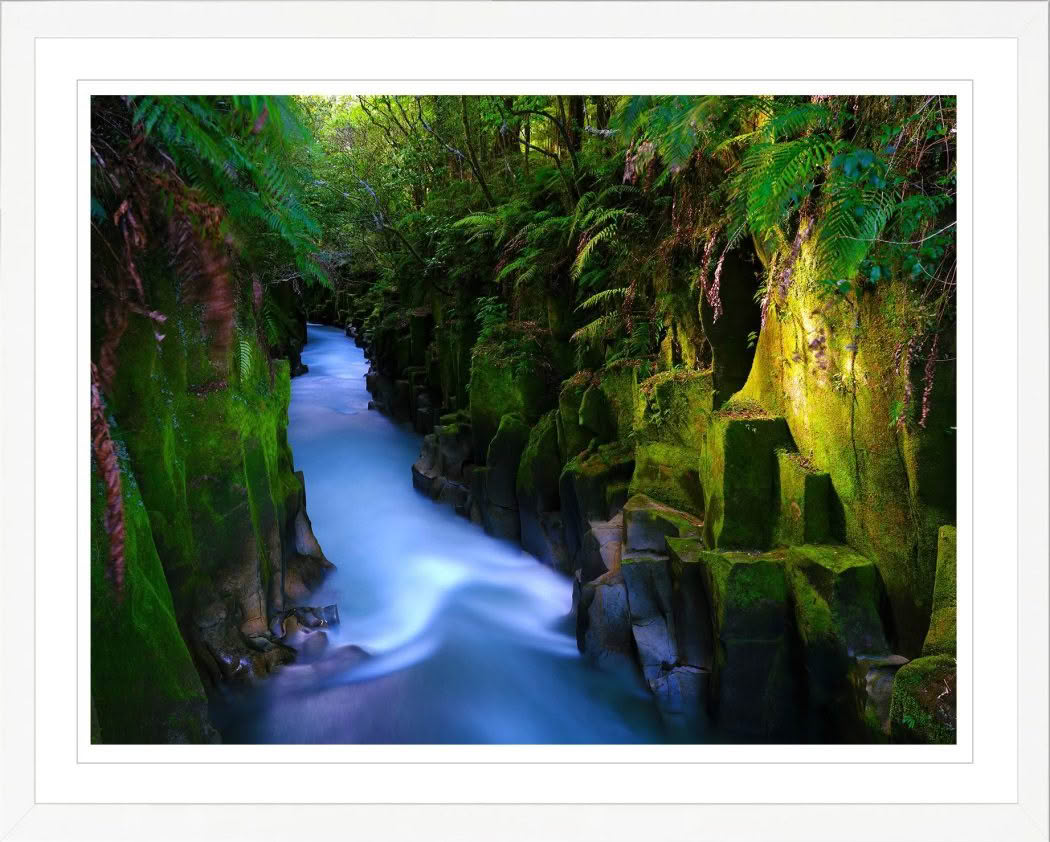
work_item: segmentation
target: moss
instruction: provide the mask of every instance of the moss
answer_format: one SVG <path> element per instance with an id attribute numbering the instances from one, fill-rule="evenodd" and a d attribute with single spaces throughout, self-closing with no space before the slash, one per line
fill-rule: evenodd
<path id="1" fill-rule="evenodd" d="M 671 570 L 676 581 L 699 580 L 709 606 L 714 650 L 711 687 L 712 703 L 717 723 L 727 731 L 778 739 L 791 739 L 798 717 L 796 665 L 792 661 L 791 622 L 785 566 L 785 552 L 781 550 L 760 554 L 707 551 L 699 539 L 669 538 L 665 541 L 671 556 Z"/>
<path id="2" fill-rule="evenodd" d="M 772 544 L 776 506 L 774 500 L 776 484 L 776 449 L 792 447 L 791 437 L 783 418 L 761 417 L 740 417 L 720 412 L 713 414 L 700 460 L 700 481 L 706 495 L 705 535 L 710 546 L 720 548 L 768 549 Z"/>
<path id="3" fill-rule="evenodd" d="M 645 402 L 635 432 L 639 438 L 646 441 L 663 443 L 698 452 L 703 443 L 713 406 L 711 370 L 701 371 L 678 370 L 661 372 L 643 381 L 639 388 Z"/>
<path id="4" fill-rule="evenodd" d="M 471 369 L 470 392 L 470 411 L 476 461 L 483 465 L 490 441 L 495 435 L 502 417 L 509 413 L 518 413 L 527 423 L 532 424 L 550 407 L 550 396 L 544 380 L 538 371 L 530 367 L 524 368 L 511 365 L 500 359 L 497 348 L 479 344 L 474 350 Z"/>
<path id="5" fill-rule="evenodd" d="M 557 410 L 552 410 L 542 416 L 531 430 L 519 464 L 516 481 L 518 501 L 531 500 L 533 510 L 537 512 L 559 510 L 558 480 L 563 466 L 557 442 Z"/>
<path id="6" fill-rule="evenodd" d="M 596 374 L 599 381 L 598 388 L 605 397 L 612 426 L 612 434 L 605 440 L 624 439 L 632 432 L 639 420 L 641 412 L 644 407 L 638 385 L 638 369 L 636 365 L 628 363 L 623 365 L 609 365 Z"/>
<path id="7" fill-rule="evenodd" d="M 898 743 L 921 743 L 954 744 L 956 740 L 956 659 L 949 655 L 935 655 L 915 659 L 896 672 L 890 709 L 891 741 Z"/>
<path id="8" fill-rule="evenodd" d="M 810 702 L 816 709 L 831 708 L 830 716 L 842 718 L 849 709 L 850 674 L 855 656 L 885 655 L 889 652 L 880 612 L 884 595 L 878 571 L 871 561 L 840 545 L 804 545 L 787 550 L 787 573 L 796 628 L 802 645 Z"/>
<path id="9" fill-rule="evenodd" d="M 831 537 L 831 487 L 830 476 L 826 473 L 817 471 L 797 453 L 780 449 L 777 453 L 777 483 L 779 491 L 778 511 L 773 538 L 774 544 L 791 545 L 828 542 Z"/>
<path id="10" fill-rule="evenodd" d="M 616 420 L 613 414 L 612 407 L 606 394 L 599 386 L 590 386 L 585 391 L 580 403 L 578 418 L 579 426 L 594 436 L 602 443 L 607 443 L 615 440 L 617 436 Z"/>
<path id="11" fill-rule="evenodd" d="M 697 453 L 688 449 L 659 442 L 638 443 L 635 452 L 635 470 L 631 480 L 629 491 L 630 495 L 643 494 L 682 511 L 701 516 L 704 512 L 704 497 L 697 467 Z"/>
<path id="12" fill-rule="evenodd" d="M 568 462 L 586 448 L 593 434 L 580 424 L 580 410 L 583 399 L 591 380 L 591 372 L 579 372 L 574 377 L 564 382 L 558 396 L 557 433 L 558 444 L 562 462 Z"/>
<path id="13" fill-rule="evenodd" d="M 954 521 L 955 476 L 954 417 L 954 377 L 952 363 L 939 365 L 930 399 L 933 411 L 924 430 L 911 422 L 894 425 L 895 408 L 905 405 L 907 394 L 922 395 L 923 388 L 898 361 L 895 352 L 914 336 L 917 310 L 904 283 L 892 282 L 864 295 L 859 302 L 819 296 L 807 245 L 797 265 L 788 295 L 773 305 L 759 335 L 754 362 L 748 381 L 734 400 L 749 400 L 771 414 L 784 415 L 797 447 L 818 470 L 829 473 L 836 510 L 833 529 L 878 566 L 888 592 L 897 635 L 896 650 L 912 657 L 920 651 L 930 616 L 935 575 L 937 527 Z"/>
<path id="14" fill-rule="evenodd" d="M 516 481 L 521 457 L 530 436 L 530 428 L 518 414 L 507 414 L 502 417 L 498 428 L 489 445 L 486 457 L 487 476 L 485 488 L 488 500 L 504 508 L 517 508 Z"/>
<path id="15" fill-rule="evenodd" d="M 929 627 L 922 651 L 923 656 L 942 654 L 956 656 L 956 528 L 952 526 L 944 526 L 939 530 L 938 541 L 938 550 L 932 612 Z"/>
<path id="16" fill-rule="evenodd" d="M 91 542 L 92 603 L 91 608 L 91 691 L 93 720 L 92 741 L 110 743 L 148 743 L 211 742 L 215 737 L 207 718 L 207 703 L 204 690 L 178 626 L 173 601 L 153 539 L 150 524 L 139 490 L 125 463 L 122 475 L 125 521 L 125 595 L 119 600 L 104 573 L 110 548 L 102 520 L 105 507 L 103 484 L 95 469 L 92 473 Z"/>

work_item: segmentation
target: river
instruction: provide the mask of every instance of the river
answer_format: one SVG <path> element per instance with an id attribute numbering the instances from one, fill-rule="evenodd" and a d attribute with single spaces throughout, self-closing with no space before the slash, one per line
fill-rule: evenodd
<path id="1" fill-rule="evenodd" d="M 579 656 L 570 620 L 572 581 L 542 565 L 515 545 L 488 537 L 479 527 L 414 491 L 409 468 L 420 451 L 421 438 L 408 427 L 366 407 L 370 398 L 363 381 L 368 364 L 359 348 L 338 329 L 310 324 L 303 358 L 310 372 L 293 380 L 288 434 L 297 468 L 305 474 L 308 509 L 319 544 L 337 567 L 310 600 L 312 605 L 338 604 L 342 623 L 329 629 L 329 654 L 316 663 L 288 665 L 236 703 L 221 731 L 226 742 L 277 743 L 623 743 L 664 741 L 659 719 L 649 693 L 639 683 L 592 668 Z M 353 658 L 350 644 L 364 649 L 371 658 Z"/>

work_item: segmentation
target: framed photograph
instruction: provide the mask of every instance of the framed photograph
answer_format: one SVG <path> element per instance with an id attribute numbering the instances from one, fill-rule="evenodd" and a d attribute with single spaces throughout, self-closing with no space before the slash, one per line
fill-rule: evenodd
<path id="1" fill-rule="evenodd" d="M 1040 2 L 223 2 L 9 2 L 2 2 L 3 547 L 3 839 L 234 839 L 305 833 L 383 839 L 1039 840 L 1048 838 L 1048 539 L 1047 6 Z"/>

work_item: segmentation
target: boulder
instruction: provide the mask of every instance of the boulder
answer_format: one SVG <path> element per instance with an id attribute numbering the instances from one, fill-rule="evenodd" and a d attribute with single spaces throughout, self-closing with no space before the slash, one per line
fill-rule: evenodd
<path id="1" fill-rule="evenodd" d="M 607 443 L 615 440 L 617 436 L 616 422 L 610 402 L 604 391 L 597 385 L 591 385 L 584 393 L 580 403 L 578 420 L 580 427 L 589 432 L 602 443 Z"/>
<path id="2" fill-rule="evenodd" d="M 483 465 L 490 443 L 496 435 L 502 419 L 506 414 L 516 414 L 527 424 L 533 424 L 548 409 L 550 402 L 549 392 L 539 365 L 512 365 L 502 358 L 499 347 L 479 343 L 475 348 L 472 356 L 469 398 L 470 402 L 470 417 L 473 433 L 474 460 Z"/>
<path id="3" fill-rule="evenodd" d="M 922 656 L 939 655 L 949 655 L 954 657 L 956 652 L 956 529 L 953 525 L 939 528 L 936 569 L 932 612 L 929 627 L 922 650 Z"/>
<path id="4" fill-rule="evenodd" d="M 893 743 L 921 743 L 952 744 L 956 743 L 956 660 L 954 656 L 941 654 L 921 657 L 901 667 L 894 678 L 890 712 L 890 736 Z"/>
<path id="5" fill-rule="evenodd" d="M 688 665 L 682 665 L 663 671 L 649 683 L 670 742 L 700 742 L 707 725 L 706 704 L 710 674 L 707 670 Z"/>
<path id="6" fill-rule="evenodd" d="M 700 458 L 700 481 L 706 497 L 705 539 L 708 546 L 723 549 L 765 550 L 771 547 L 777 510 L 774 497 L 777 478 L 777 449 L 794 449 L 785 419 L 767 415 L 755 407 L 731 407 L 713 415 Z"/>
<path id="7" fill-rule="evenodd" d="M 560 507 L 558 480 L 564 463 L 559 453 L 557 431 L 557 410 L 552 410 L 542 416 L 531 430 L 520 460 L 516 477 L 516 495 L 519 507 L 523 510 L 527 508 L 534 513 L 557 511 Z"/>
<path id="8" fill-rule="evenodd" d="M 700 538 L 703 528 L 702 521 L 640 494 L 632 496 L 623 506 L 623 518 L 625 533 L 625 546 L 632 551 L 653 551 L 659 553 L 666 553 L 665 537 L 686 538 Z"/>
<path id="9" fill-rule="evenodd" d="M 694 538 L 681 538 L 667 537 L 665 541 L 669 555 L 672 584 L 672 601 L 676 642 L 679 662 L 708 670 L 713 666 L 712 620 L 709 602 L 704 583 L 700 554 L 704 551 L 702 542 Z"/>

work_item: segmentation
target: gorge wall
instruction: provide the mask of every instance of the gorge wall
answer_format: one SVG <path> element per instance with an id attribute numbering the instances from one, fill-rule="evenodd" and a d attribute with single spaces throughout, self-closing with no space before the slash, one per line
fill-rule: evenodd
<path id="1" fill-rule="evenodd" d="M 716 322 L 707 303 L 689 299 L 667 321 L 657 360 L 625 360 L 578 370 L 555 301 L 532 301 L 528 323 L 510 323 L 484 337 L 441 298 L 387 289 L 381 297 L 345 295 L 327 303 L 327 320 L 344 325 L 373 362 L 367 380 L 376 408 L 412 424 L 425 440 L 411 477 L 418 491 L 453 506 L 492 535 L 518 542 L 541 561 L 575 578 L 574 614 L 580 651 L 604 668 L 625 670 L 651 689 L 672 737 L 688 740 L 716 733 L 729 740 L 954 742 L 954 359 L 944 347 L 929 390 L 901 352 L 908 344 L 902 285 L 888 284 L 856 301 L 817 292 L 804 251 L 791 286 L 756 305 L 761 266 L 742 255 L 723 277 L 723 311 Z M 895 417 L 908 402 L 922 404 L 922 427 Z"/>

